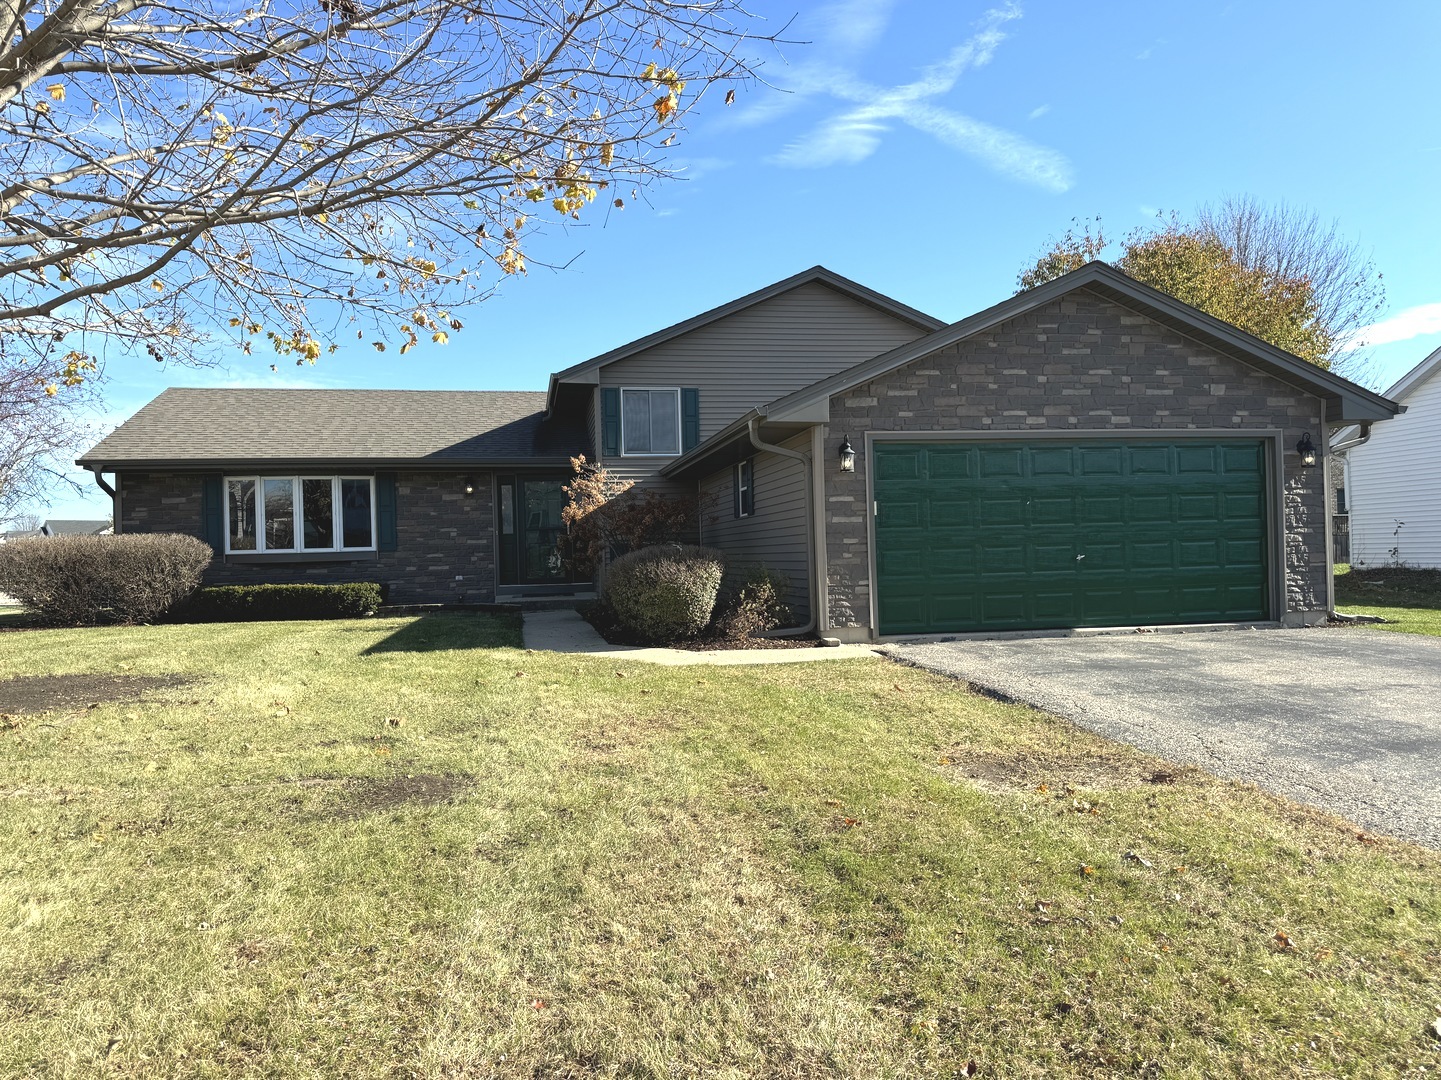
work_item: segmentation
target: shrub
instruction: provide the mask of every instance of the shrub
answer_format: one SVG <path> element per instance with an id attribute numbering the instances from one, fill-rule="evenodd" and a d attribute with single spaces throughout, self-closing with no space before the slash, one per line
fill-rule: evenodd
<path id="1" fill-rule="evenodd" d="M 197 538 L 179 534 L 128 534 L 109 536 L 62 536 L 15 541 L 0 547 L 0 591 L 18 598 L 42 624 L 60 626 L 153 622 L 194 592 L 213 556 L 212 548 Z"/>
<path id="2" fill-rule="evenodd" d="M 595 575 L 607 556 L 617 555 L 655 545 L 678 543 L 695 534 L 700 502 L 694 495 L 661 494 L 650 488 L 636 488 L 634 481 L 615 478 L 610 472 L 581 456 L 570 459 L 576 476 L 563 489 L 569 499 L 561 514 L 567 530 L 566 558 L 573 572 L 582 579 Z"/>
<path id="3" fill-rule="evenodd" d="M 640 549 L 620 557 L 609 566 L 604 585 L 604 599 L 621 625 L 641 639 L 659 644 L 696 636 L 710 623 L 724 572 L 724 557 L 720 552 L 696 546 L 660 545 Z"/>
<path id="4" fill-rule="evenodd" d="M 714 628 L 717 636 L 729 641 L 744 641 L 788 623 L 792 617 L 789 607 L 782 601 L 790 585 L 786 578 L 763 567 L 755 567 L 748 575 L 744 584 L 734 591 L 715 621 Z"/>
<path id="5" fill-rule="evenodd" d="M 198 591 L 178 614 L 187 621 L 241 621 L 355 618 L 373 615 L 383 602 L 383 589 L 380 584 L 366 582 L 333 584 L 264 584 L 211 586 Z"/>

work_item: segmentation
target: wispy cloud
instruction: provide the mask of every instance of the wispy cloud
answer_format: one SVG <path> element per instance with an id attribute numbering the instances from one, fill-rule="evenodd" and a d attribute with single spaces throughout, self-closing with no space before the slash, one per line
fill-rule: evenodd
<path id="1" fill-rule="evenodd" d="M 1028 119 L 1035 120 L 1040 118 L 1048 113 L 1051 109 L 1051 105 L 1047 103 L 1039 106 L 1030 111 L 1028 115 Z"/>
<path id="2" fill-rule="evenodd" d="M 1071 186 L 1071 166 L 1063 155 L 1016 134 L 940 105 L 936 101 L 952 91 L 963 73 L 987 65 L 1006 36 L 1002 27 L 1022 14 L 1016 5 L 988 11 L 973 36 L 952 49 L 946 58 L 923 69 L 915 81 L 883 88 L 858 78 L 848 67 L 820 64 L 797 70 L 796 100 L 824 95 L 855 106 L 833 115 L 790 143 L 770 159 L 773 163 L 792 168 L 816 168 L 859 163 L 877 151 L 885 135 L 898 124 L 914 128 L 1004 174 L 1052 191 L 1063 192 Z"/>
<path id="3" fill-rule="evenodd" d="M 1404 341 L 1423 336 L 1441 333 L 1441 302 L 1418 305 L 1404 310 L 1392 316 L 1363 328 L 1354 336 L 1355 345 L 1378 346 Z"/>

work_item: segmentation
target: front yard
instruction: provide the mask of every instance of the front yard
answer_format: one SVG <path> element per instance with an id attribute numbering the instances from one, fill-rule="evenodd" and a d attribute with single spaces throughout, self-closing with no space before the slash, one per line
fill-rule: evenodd
<path id="1" fill-rule="evenodd" d="M 878 659 L 758 668 L 669 668 L 525 652 L 510 620 L 448 614 L 418 619 L 0 633 L 0 676 L 101 675 L 106 679 L 0 684 L 0 713 L 51 700 L 51 711 L 0 717 L 5 769 L 0 792 L 0 1074 L 463 1076 L 949 1076 L 1057 1076 L 1418 1076 L 1441 1067 L 1441 1044 L 1429 1030 L 1441 1010 L 1441 856 L 1106 742 L 1043 714 L 969 693 L 959 684 Z"/>

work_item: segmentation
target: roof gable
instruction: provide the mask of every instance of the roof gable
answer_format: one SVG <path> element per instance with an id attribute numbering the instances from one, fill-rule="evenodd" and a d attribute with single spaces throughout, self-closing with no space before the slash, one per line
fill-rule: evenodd
<path id="1" fill-rule="evenodd" d="M 1395 401 L 1403 402 L 1420 388 L 1441 370 L 1441 348 L 1437 348 L 1388 389 L 1383 395 Z"/>
<path id="2" fill-rule="evenodd" d="M 1327 402 L 1328 419 L 1335 421 L 1387 419 L 1400 408 L 1394 401 L 1323 369 L 1133 279 L 1103 262 L 1092 262 L 1087 265 L 902 346 L 777 400 L 761 411 L 772 420 L 824 420 L 830 397 L 1045 305 L 1079 289 L 1086 289 L 1148 316 L 1182 334 L 1239 359 L 1294 386 L 1315 394 Z"/>
<path id="3" fill-rule="evenodd" d="M 856 301 L 915 326 L 926 333 L 945 327 L 945 322 L 819 266 L 815 266 L 800 273 L 601 354 L 551 375 L 547 398 L 547 409 L 555 408 L 557 387 L 565 383 L 595 384 L 600 368 L 625 359 L 786 293 L 810 284 L 820 284 Z"/>

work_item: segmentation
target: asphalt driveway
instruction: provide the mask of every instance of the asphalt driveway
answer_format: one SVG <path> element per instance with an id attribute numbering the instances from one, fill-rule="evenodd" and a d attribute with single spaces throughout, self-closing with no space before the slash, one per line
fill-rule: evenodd
<path id="1" fill-rule="evenodd" d="M 1087 728 L 1176 762 L 1193 764 L 1229 779 L 1243 780 L 1342 815 L 1364 827 L 1441 848 L 1441 639 L 1363 629 L 1308 629 L 946 642 L 893 646 L 902 659 L 1070 719 Z"/>

